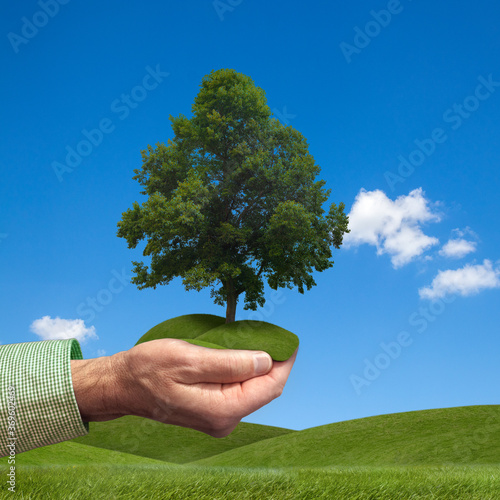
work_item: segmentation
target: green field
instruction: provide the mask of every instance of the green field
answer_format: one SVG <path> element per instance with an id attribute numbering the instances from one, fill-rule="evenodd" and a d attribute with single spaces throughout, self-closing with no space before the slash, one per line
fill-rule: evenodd
<path id="1" fill-rule="evenodd" d="M 500 500 L 500 405 L 451 408 L 385 415 L 336 423 L 298 431 L 241 422 L 231 436 L 217 439 L 190 429 L 166 425 L 137 417 L 126 417 L 108 422 L 92 423 L 89 435 L 70 441 L 29 451 L 16 456 L 16 493 L 20 498 L 109 499 L 119 498 L 142 499 L 230 499 L 234 498 L 277 499 L 467 499 Z M 0 498 L 8 498 L 7 482 L 0 489 Z M 7 474 L 6 458 L 1 461 L 1 474 Z"/>

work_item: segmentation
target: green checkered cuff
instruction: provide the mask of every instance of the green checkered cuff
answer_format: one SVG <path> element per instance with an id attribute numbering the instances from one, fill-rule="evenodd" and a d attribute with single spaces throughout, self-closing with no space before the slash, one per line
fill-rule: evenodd
<path id="1" fill-rule="evenodd" d="M 89 424 L 82 421 L 73 389 L 70 359 L 83 359 L 80 346 L 76 338 L 63 340 L 50 340 L 12 344 L 0 346 L 0 456 L 19 453 L 35 448 L 52 444 L 88 434 Z"/>

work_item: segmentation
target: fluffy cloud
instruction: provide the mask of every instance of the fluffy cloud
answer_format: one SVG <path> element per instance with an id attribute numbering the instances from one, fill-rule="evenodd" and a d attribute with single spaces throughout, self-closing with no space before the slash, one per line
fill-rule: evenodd
<path id="1" fill-rule="evenodd" d="M 441 219 L 438 214 L 433 212 L 424 196 L 424 192 L 420 188 L 412 191 L 406 196 L 402 195 L 393 201 L 381 190 L 367 191 L 363 189 L 358 193 L 349 215 L 349 227 L 351 232 L 344 236 L 344 245 L 348 248 L 367 243 L 377 247 L 377 255 L 390 254 L 392 265 L 396 268 L 403 266 L 422 254 L 426 250 L 439 242 L 437 238 L 425 235 L 420 226 L 424 222 L 437 222 Z"/>
<path id="2" fill-rule="evenodd" d="M 472 295 L 478 293 L 483 289 L 500 288 L 500 268 L 494 267 L 491 261 L 484 259 L 483 264 L 473 265 L 469 264 L 457 270 L 451 270 L 439 271 L 429 287 L 424 287 L 419 290 L 420 297 L 426 299 L 437 299 L 449 295 L 458 294 L 464 296 Z"/>
<path id="3" fill-rule="evenodd" d="M 81 319 L 69 320 L 57 317 L 53 319 L 49 316 L 45 316 L 36 320 L 30 325 L 30 330 L 37 335 L 43 340 L 66 339 L 74 338 L 81 342 L 84 342 L 89 339 L 98 339 L 94 326 L 87 328 L 83 320 Z"/>
<path id="4" fill-rule="evenodd" d="M 446 257 L 455 258 L 461 258 L 470 253 L 476 251 L 476 242 L 470 241 L 460 238 L 456 239 L 450 239 L 442 248 L 439 252 L 439 254 Z"/>

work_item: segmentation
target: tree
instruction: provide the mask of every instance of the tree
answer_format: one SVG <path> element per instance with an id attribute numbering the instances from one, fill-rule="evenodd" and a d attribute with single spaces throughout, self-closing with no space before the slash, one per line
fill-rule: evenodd
<path id="1" fill-rule="evenodd" d="M 344 212 L 344 204 L 331 204 L 326 214 L 321 205 L 328 199 L 331 190 L 323 190 L 326 181 L 314 179 L 320 171 L 309 151 L 306 139 L 290 126 L 285 126 L 272 116 L 263 90 L 255 85 L 251 78 L 230 69 L 220 69 L 204 77 L 192 108 L 193 118 L 170 116 L 174 136 L 167 144 L 159 143 L 142 151 L 143 168 L 134 170 L 134 177 L 144 189 L 141 193 L 149 198 L 143 203 L 134 202 L 132 208 L 124 212 L 118 224 L 118 236 L 126 239 L 129 248 L 135 248 L 142 239 L 147 241 L 142 255 L 151 257 L 150 269 L 142 262 L 133 262 L 135 275 L 132 280 L 140 289 L 168 284 L 174 277 L 182 277 L 186 290 L 211 287 L 211 296 L 216 304 L 226 307 L 226 323 L 234 321 L 239 296 L 245 295 L 245 309 L 255 310 L 264 304 L 264 277 L 272 289 L 297 286 L 300 294 L 316 285 L 311 273 L 313 269 L 323 271 L 333 265 L 331 245 L 338 249 L 348 228 L 348 218 Z"/>

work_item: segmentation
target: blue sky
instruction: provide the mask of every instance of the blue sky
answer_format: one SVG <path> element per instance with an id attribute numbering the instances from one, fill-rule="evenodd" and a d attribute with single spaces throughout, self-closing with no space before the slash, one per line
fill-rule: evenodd
<path id="1" fill-rule="evenodd" d="M 212 303 L 209 290 L 186 292 L 179 277 L 167 287 L 140 291 L 129 282 L 133 260 L 141 260 L 140 250 L 128 250 L 125 241 L 116 236 L 116 224 L 122 213 L 141 197 L 132 170 L 141 166 L 140 150 L 172 137 L 168 115 L 188 114 L 203 76 L 213 69 L 231 68 L 250 76 L 264 91 L 276 117 L 303 133 L 331 193 L 329 203 L 343 201 L 351 215 L 351 233 L 342 250 L 334 250 L 334 267 L 313 276 L 318 285 L 303 295 L 285 288 L 277 295 L 267 287 L 266 306 L 253 314 L 238 306 L 237 319 L 263 319 L 295 332 L 301 339 L 299 354 L 283 396 L 244 420 L 298 429 L 377 414 L 463 405 L 498 404 L 500 297 L 499 147 L 500 125 L 500 5 L 492 0 L 437 4 L 429 0 L 360 2 L 338 6 L 331 2 L 263 1 L 117 2 L 50 1 L 11 3 L 0 20 L 0 53 L 5 66 L 1 86 L 2 114 L 0 142 L 0 249 L 2 273 L 0 339 L 2 343 L 33 341 L 62 330 L 80 337 L 85 358 L 126 350 L 152 326 L 174 316 L 195 313 L 226 314 L 223 308 Z M 81 158 L 67 157 L 70 150 L 80 150 Z"/>

